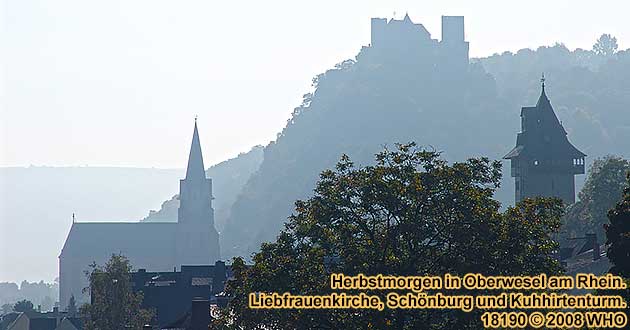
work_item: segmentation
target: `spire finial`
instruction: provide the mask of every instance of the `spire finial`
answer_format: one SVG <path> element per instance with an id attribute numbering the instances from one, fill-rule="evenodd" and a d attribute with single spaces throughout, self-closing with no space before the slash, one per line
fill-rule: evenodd
<path id="1" fill-rule="evenodd" d="M 541 81 L 543 91 L 544 91 L 546 78 L 545 77 L 544 73 L 543 71 L 542 76 L 540 81 Z"/>
<path id="2" fill-rule="evenodd" d="M 195 115 L 194 120 L 196 125 L 197 122 L 198 116 L 199 115 Z"/>
<path id="3" fill-rule="evenodd" d="M 72 223 L 75 223 L 75 214 L 73 211 L 72 216 Z"/>

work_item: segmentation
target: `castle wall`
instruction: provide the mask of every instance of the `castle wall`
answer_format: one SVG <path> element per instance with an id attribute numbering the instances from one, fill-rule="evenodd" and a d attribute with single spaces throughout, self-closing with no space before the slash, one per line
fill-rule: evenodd
<path id="1" fill-rule="evenodd" d="M 465 43 L 464 22 L 464 16 L 442 16 L 442 43 Z"/>
<path id="2" fill-rule="evenodd" d="M 383 18 L 371 18 L 371 45 L 374 46 L 382 44 L 385 36 L 385 31 L 387 24 L 387 19 Z"/>
<path id="3" fill-rule="evenodd" d="M 442 16 L 442 42 L 432 38 L 430 34 L 423 25 L 413 23 L 409 17 L 405 16 L 403 20 L 388 20 L 384 18 L 371 18 L 371 47 L 379 56 L 379 60 L 385 60 L 397 61 L 401 60 L 400 54 L 414 54 L 404 57 L 414 59 L 414 63 L 408 63 L 404 65 L 412 65 L 422 63 L 437 67 L 447 74 L 443 76 L 450 76 L 454 73 L 462 72 L 466 70 L 469 63 L 469 43 L 465 41 L 464 26 L 464 16 Z"/>

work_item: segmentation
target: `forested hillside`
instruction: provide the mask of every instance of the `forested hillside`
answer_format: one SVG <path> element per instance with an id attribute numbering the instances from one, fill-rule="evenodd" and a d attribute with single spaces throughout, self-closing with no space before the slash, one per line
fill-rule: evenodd
<path id="1" fill-rule="evenodd" d="M 294 200 L 309 196 L 320 171 L 333 166 L 344 152 L 357 162 L 368 163 L 380 146 L 411 141 L 442 152 L 446 159 L 454 161 L 480 155 L 500 160 L 514 145 L 517 133 L 520 129 L 520 108 L 535 104 L 540 94 L 540 78 L 543 71 L 547 78 L 547 93 L 572 142 L 589 155 L 589 159 L 611 153 L 628 157 L 630 141 L 630 51 L 570 51 L 560 43 L 555 46 L 504 54 L 473 60 L 465 71 L 450 70 L 427 60 L 423 54 L 410 49 L 388 52 L 381 52 L 365 46 L 354 59 L 345 61 L 314 79 L 314 92 L 306 95 L 277 139 L 265 148 L 263 162 L 258 172 L 250 178 L 234 205 L 222 236 L 223 257 L 248 254 L 258 249 L 260 242 L 272 240 L 292 212 Z M 496 197 L 505 204 L 513 203 L 513 184 L 508 172 L 504 171 L 503 184 Z"/>

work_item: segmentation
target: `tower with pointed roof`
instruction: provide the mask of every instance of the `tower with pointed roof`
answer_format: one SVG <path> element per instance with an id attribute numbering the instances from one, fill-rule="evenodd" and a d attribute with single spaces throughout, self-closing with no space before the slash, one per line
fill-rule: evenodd
<path id="1" fill-rule="evenodd" d="M 78 303 L 89 302 L 89 295 L 82 289 L 88 286 L 85 271 L 90 270 L 89 265 L 93 263 L 104 265 L 112 254 L 121 254 L 127 257 L 134 269 L 144 269 L 157 272 L 166 272 L 182 266 L 213 265 L 220 257 L 218 234 L 214 226 L 214 212 L 212 206 L 212 180 L 206 177 L 196 120 L 193 135 L 185 178 L 180 181 L 180 203 L 177 222 L 78 222 L 73 220 L 70 231 L 59 256 L 60 306 L 67 306 L 71 296 L 75 297 Z"/>
<path id="2" fill-rule="evenodd" d="M 180 181 L 180 187 L 177 231 L 175 256 L 178 263 L 186 265 L 203 265 L 211 263 L 219 259 L 219 247 L 218 234 L 214 226 L 214 211 L 212 205 L 212 180 L 206 177 L 196 118 L 185 178 Z"/>
<path id="3" fill-rule="evenodd" d="M 521 132 L 517 134 L 516 146 L 503 158 L 511 161 L 511 176 L 515 178 L 515 201 L 517 202 L 529 197 L 557 197 L 563 200 L 567 205 L 575 202 L 575 188 L 574 175 L 585 174 L 584 159 L 586 155 L 571 144 L 567 137 L 567 133 L 555 113 L 545 91 L 545 80 L 544 75 L 541 80 L 542 90 L 536 106 L 532 107 L 523 107 L 521 111 Z"/>

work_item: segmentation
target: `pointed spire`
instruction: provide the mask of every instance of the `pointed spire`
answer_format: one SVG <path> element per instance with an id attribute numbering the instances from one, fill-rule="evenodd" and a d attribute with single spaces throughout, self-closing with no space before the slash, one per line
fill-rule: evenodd
<path id="1" fill-rule="evenodd" d="M 544 71 L 540 80 L 541 84 L 541 94 L 537 103 L 537 107 L 538 107 L 545 104 L 550 106 L 550 102 L 546 94 L 545 89 L 545 85 L 546 79 L 544 73 Z"/>
<path id="2" fill-rule="evenodd" d="M 406 12 L 404 19 L 404 21 L 409 22 L 411 22 L 410 18 L 408 14 L 408 12 Z"/>
<path id="3" fill-rule="evenodd" d="M 197 117 L 195 117 L 194 131 L 190 150 L 188 162 L 186 175 L 186 179 L 190 179 L 205 178 L 205 170 L 203 162 L 203 158 L 200 143 L 198 132 L 197 123 Z"/>

